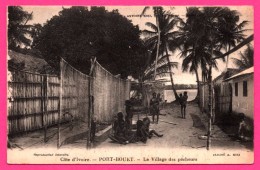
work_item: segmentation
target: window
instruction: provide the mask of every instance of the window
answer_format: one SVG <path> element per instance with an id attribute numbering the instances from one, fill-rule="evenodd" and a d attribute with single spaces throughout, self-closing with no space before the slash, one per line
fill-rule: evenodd
<path id="1" fill-rule="evenodd" d="M 247 95 L 248 91 L 247 86 L 247 81 L 243 81 L 243 96 L 245 96 L 245 98 L 248 94 Z"/>
<path id="2" fill-rule="evenodd" d="M 235 96 L 238 96 L 238 83 L 235 83 Z"/>

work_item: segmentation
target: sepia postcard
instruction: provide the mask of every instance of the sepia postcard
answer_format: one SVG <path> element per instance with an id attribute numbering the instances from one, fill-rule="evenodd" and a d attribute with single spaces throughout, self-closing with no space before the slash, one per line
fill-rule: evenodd
<path id="1" fill-rule="evenodd" d="M 7 6 L 7 38 L 8 42 L 7 57 L 8 62 L 7 75 L 7 164 L 14 164 L 254 164 L 254 10 L 253 6 Z"/>

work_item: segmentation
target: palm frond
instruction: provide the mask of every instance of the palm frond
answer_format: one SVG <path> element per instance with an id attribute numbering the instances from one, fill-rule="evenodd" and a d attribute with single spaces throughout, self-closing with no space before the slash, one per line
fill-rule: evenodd
<path id="1" fill-rule="evenodd" d="M 158 32 L 158 30 L 157 26 L 150 22 L 146 22 L 145 25 L 149 27 L 155 31 L 156 32 Z"/>
<path id="2" fill-rule="evenodd" d="M 237 26 L 237 30 L 242 30 L 247 24 L 248 26 L 249 21 L 245 21 L 247 20 L 243 21 L 239 24 Z"/>
<path id="3" fill-rule="evenodd" d="M 163 56 L 159 58 L 158 57 L 157 64 L 158 66 L 163 65 L 168 63 L 167 55 L 165 55 Z M 155 62 L 148 67 L 148 68 L 152 68 L 155 67 Z M 170 56 L 169 54 L 168 56 Z"/>
<path id="4" fill-rule="evenodd" d="M 254 51 L 251 45 L 248 45 L 246 50 L 242 53 L 240 51 L 240 56 L 239 60 L 238 58 L 231 58 L 236 66 L 241 70 L 251 67 L 254 65 Z"/>
<path id="5" fill-rule="evenodd" d="M 145 30 L 144 29 L 141 33 L 147 38 L 154 37 L 152 36 L 157 36 L 157 33 L 153 31 Z"/>
<path id="6" fill-rule="evenodd" d="M 157 73 L 168 71 L 170 71 L 170 69 L 178 68 L 178 62 L 168 62 L 170 63 L 166 62 L 168 63 L 162 63 L 159 65 L 158 63 L 158 66 L 156 70 Z M 152 66 L 148 68 L 145 72 L 145 76 L 149 76 L 149 75 L 154 73 L 155 65 L 153 64 Z"/>
<path id="7" fill-rule="evenodd" d="M 157 44 L 158 39 L 157 36 L 153 36 L 155 37 L 145 38 L 144 41 L 144 45 L 147 47 L 152 44 Z"/>
<path id="8" fill-rule="evenodd" d="M 169 31 L 173 30 L 176 25 L 178 22 L 178 20 L 174 18 L 174 19 L 171 20 L 169 24 L 168 22 L 164 28 L 163 26 L 162 32 L 168 33 Z"/>

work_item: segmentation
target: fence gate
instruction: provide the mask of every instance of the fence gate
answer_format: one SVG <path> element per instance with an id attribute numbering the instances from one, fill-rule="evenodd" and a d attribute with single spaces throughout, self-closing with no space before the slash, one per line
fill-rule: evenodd
<path id="1" fill-rule="evenodd" d="M 232 110 L 232 86 L 230 84 L 226 83 L 225 84 L 217 85 L 216 84 L 214 88 L 215 96 L 215 104 L 216 118 L 220 117 L 223 114 L 230 113 Z"/>

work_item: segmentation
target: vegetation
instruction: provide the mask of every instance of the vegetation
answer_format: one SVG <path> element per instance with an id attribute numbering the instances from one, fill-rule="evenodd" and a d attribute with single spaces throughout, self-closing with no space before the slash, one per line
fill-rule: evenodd
<path id="1" fill-rule="evenodd" d="M 129 74 L 138 79 L 138 75 L 143 68 L 144 63 L 146 62 L 144 53 L 145 49 L 139 37 L 140 31 L 138 27 L 133 25 L 131 21 L 119 14 L 117 10 L 110 12 L 106 11 L 104 7 L 91 7 L 90 9 L 83 7 L 72 7 L 61 11 L 60 11 L 59 15 L 52 18 L 44 25 L 39 35 L 35 37 L 33 47 L 39 50 L 48 63 L 56 68 L 58 68 L 60 57 L 64 58 L 64 59 L 84 73 L 88 73 L 90 66 L 90 60 L 93 56 L 97 57 L 98 62 L 113 74 L 121 74 L 121 78 L 126 78 Z"/>
<path id="2" fill-rule="evenodd" d="M 178 64 L 177 62 L 170 62 L 170 57 L 168 50 L 175 51 L 177 47 L 173 48 L 172 44 L 174 43 L 174 38 L 176 31 L 174 31 L 179 21 L 179 17 L 168 12 L 159 7 L 157 8 L 161 9 L 156 11 L 156 17 L 157 25 L 152 24 L 154 23 L 148 22 L 147 21 L 146 26 L 150 28 L 150 30 L 145 30 L 142 32 L 145 37 L 145 43 L 146 47 L 151 50 L 151 58 L 149 67 L 147 68 L 144 76 L 144 80 L 149 79 L 152 77 L 169 75 L 171 79 L 172 89 L 177 100 L 178 96 L 176 90 L 174 86 L 174 83 L 172 75 L 172 70 L 173 68 L 177 68 Z M 170 45 L 171 43 L 171 47 L 170 49 Z"/>
<path id="3" fill-rule="evenodd" d="M 217 65 L 217 61 L 212 59 L 214 55 L 217 57 L 222 55 L 222 50 L 228 50 L 239 42 L 243 40 L 244 36 L 243 31 L 244 33 L 243 27 L 247 24 L 247 20 L 239 23 L 239 15 L 237 11 L 228 8 L 216 7 L 205 7 L 203 8 L 191 7 L 187 9 L 186 17 L 187 17 L 186 22 L 181 22 L 181 27 L 176 39 L 180 42 L 182 49 L 181 57 L 183 58 L 182 69 L 184 71 L 188 71 L 196 74 L 197 84 L 197 88 L 199 85 L 199 75 L 198 70 L 201 69 L 202 77 L 206 77 L 208 79 L 211 75 L 211 71 L 212 67 L 218 69 Z M 199 97 L 199 87 L 198 89 L 197 100 Z"/>
<path id="4" fill-rule="evenodd" d="M 8 48 L 11 49 L 15 49 L 21 46 L 26 46 L 24 47 L 30 46 L 31 40 L 26 36 L 29 34 L 31 34 L 31 30 L 30 30 L 32 26 L 31 25 L 27 25 L 27 22 L 32 19 L 32 14 L 27 13 L 29 12 L 24 11 L 22 7 L 18 6 L 9 6 L 8 9 L 8 20 L 9 18 L 8 25 Z"/>
<path id="5" fill-rule="evenodd" d="M 240 71 L 241 69 L 241 71 L 251 67 L 254 65 L 254 51 L 253 47 L 249 44 L 246 49 L 243 53 L 240 53 L 240 58 L 232 58 L 232 59 L 234 63 L 238 68 Z"/>
<path id="6" fill-rule="evenodd" d="M 173 90 L 176 98 L 178 98 L 174 85 L 172 69 L 178 66 L 178 63 L 170 61 L 170 53 L 173 53 L 177 48 L 181 49 L 181 57 L 183 58 L 182 71 L 186 72 L 195 73 L 197 80 L 197 87 L 199 87 L 200 76 L 199 70 L 201 70 L 202 77 L 210 78 L 212 68 L 218 69 L 216 60 L 212 60 L 213 56 L 217 57 L 222 55 L 222 52 L 228 50 L 244 39 L 245 26 L 249 21 L 244 21 L 240 22 L 239 13 L 236 11 L 221 7 L 191 7 L 187 8 L 186 21 L 181 20 L 178 16 L 166 11 L 161 7 L 152 7 L 156 20 L 156 24 L 149 22 L 145 23 L 148 29 L 141 32 L 146 37 L 143 42 L 140 38 L 141 31 L 135 26 L 127 18 L 119 14 L 117 10 L 110 12 L 106 11 L 104 7 L 91 7 L 90 9 L 83 7 L 73 7 L 60 11 L 59 15 L 54 17 L 49 20 L 42 26 L 40 24 L 28 25 L 27 22 L 32 18 L 32 14 L 28 13 L 18 6 L 12 7 L 8 8 L 9 25 L 8 23 L 8 44 L 9 48 L 24 54 L 28 54 L 42 57 L 51 65 L 58 70 L 60 57 L 64 58 L 72 65 L 76 67 L 84 73 L 88 73 L 90 66 L 90 60 L 93 56 L 97 57 L 98 62 L 113 74 L 120 74 L 123 79 L 130 75 L 142 81 L 150 80 L 158 76 L 170 76 Z M 248 48 L 243 54 L 241 53 L 240 59 L 232 59 L 241 70 L 253 65 L 253 54 L 252 47 L 248 46 Z M 143 13 L 150 7 L 145 7 Z M 150 53 L 146 51 L 149 49 Z"/>

